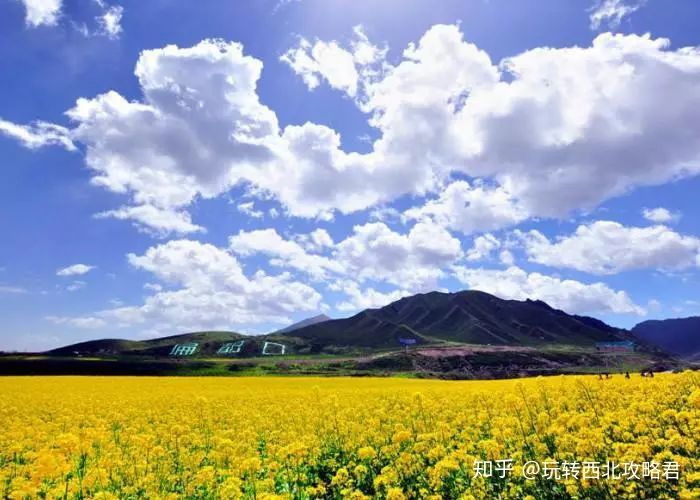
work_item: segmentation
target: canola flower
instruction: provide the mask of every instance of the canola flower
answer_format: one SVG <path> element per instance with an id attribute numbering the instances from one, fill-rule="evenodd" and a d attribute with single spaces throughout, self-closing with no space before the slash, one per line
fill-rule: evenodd
<path id="1" fill-rule="evenodd" d="M 409 379 L 45 377 L 9 377 L 0 379 L 0 498 L 36 498 L 232 498 L 271 499 L 282 498 L 375 498 L 398 499 L 421 498 L 553 498 L 700 498 L 699 438 L 700 434 L 700 375 L 688 373 L 601 380 L 591 376 L 564 376 L 518 380 L 453 382 Z M 677 462 L 679 479 L 524 479 L 522 465 L 528 461 Z M 507 477 L 475 475 L 475 464 L 484 460 L 513 459 L 513 469 Z"/>

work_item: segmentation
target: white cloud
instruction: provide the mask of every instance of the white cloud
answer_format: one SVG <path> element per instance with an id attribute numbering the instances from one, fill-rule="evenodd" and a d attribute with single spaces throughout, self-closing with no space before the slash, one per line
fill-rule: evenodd
<path id="1" fill-rule="evenodd" d="M 192 223 L 190 214 L 188 212 L 158 207 L 153 205 L 141 205 L 137 206 L 126 206 L 115 210 L 111 210 L 95 214 L 95 218 L 113 218 L 121 220 L 133 220 L 136 227 L 145 232 L 160 237 L 164 237 L 171 233 L 185 234 L 196 232 L 207 232 L 204 228 L 198 225 Z"/>
<path id="2" fill-rule="evenodd" d="M 605 25 L 610 28 L 614 28 L 618 27 L 623 19 L 636 11 L 646 3 L 646 0 L 596 0 L 593 6 L 589 11 L 590 28 L 596 30 Z"/>
<path id="3" fill-rule="evenodd" d="M 51 26 L 56 24 L 61 13 L 62 4 L 62 0 L 22 0 L 26 10 L 26 14 L 25 21 L 28 27 L 37 27 L 42 25 Z"/>
<path id="4" fill-rule="evenodd" d="M 96 268 L 96 266 L 88 265 L 79 263 L 63 268 L 57 270 L 56 275 L 64 277 L 68 276 L 72 276 L 83 275 L 87 273 Z"/>
<path id="5" fill-rule="evenodd" d="M 50 145 L 55 145 L 63 147 L 70 151 L 77 150 L 70 137 L 70 132 L 67 128 L 57 125 L 41 121 L 37 121 L 31 125 L 18 125 L 8 121 L 0 119 L 0 134 L 14 139 L 18 141 L 25 147 L 29 149 L 35 149 Z"/>
<path id="6" fill-rule="evenodd" d="M 305 39 L 301 39 L 298 47 L 289 51 L 282 56 L 281 60 L 290 65 L 295 72 L 301 76 L 309 89 L 314 89 L 319 85 L 321 77 L 325 78 L 332 87 L 343 91 L 352 96 L 356 95 L 358 76 L 353 57 L 351 53 L 339 47 L 336 42 L 317 42 L 313 45 Z"/>
<path id="7" fill-rule="evenodd" d="M 434 290 L 445 273 L 444 268 L 455 263 L 463 256 L 460 242 L 441 226 L 418 223 L 406 234 L 395 232 L 383 223 L 370 223 L 353 227 L 353 233 L 336 244 L 325 230 L 317 229 L 308 234 L 297 235 L 285 240 L 273 229 L 242 231 L 230 238 L 230 249 L 240 256 L 267 255 L 271 265 L 306 273 L 313 279 L 323 279 L 331 290 L 340 291 L 348 295 L 348 299 L 340 304 L 340 310 L 348 310 L 385 304 L 393 298 L 397 298 L 417 291 Z M 369 282 L 389 284 L 399 288 L 385 293 L 365 284 Z"/>
<path id="8" fill-rule="evenodd" d="M 515 263 L 515 258 L 511 251 L 510 251 L 506 249 L 501 251 L 499 255 L 499 259 L 502 263 L 506 265 L 511 266 Z"/>
<path id="9" fill-rule="evenodd" d="M 149 248 L 144 255 L 128 254 L 128 262 L 136 268 L 148 271 L 158 278 L 166 282 L 190 288 L 215 290 L 223 288 L 229 288 L 243 290 L 247 281 L 239 264 L 233 256 L 213 245 L 190 240 L 172 240 L 166 243 Z"/>
<path id="10" fill-rule="evenodd" d="M 387 223 L 400 221 L 405 218 L 395 207 L 382 206 L 372 210 L 369 215 L 369 219 L 373 221 L 379 221 Z"/>
<path id="11" fill-rule="evenodd" d="M 489 233 L 475 237 L 472 248 L 467 251 L 466 258 L 470 261 L 476 261 L 489 258 L 494 250 L 500 249 L 501 243 L 496 237 Z"/>
<path id="12" fill-rule="evenodd" d="M 86 23 L 69 20 L 69 25 L 79 32 L 84 36 L 105 36 L 111 39 L 117 39 L 122 32 L 121 21 L 124 10 L 121 5 L 110 5 L 102 0 L 93 0 L 100 13 L 94 19 L 97 28 L 89 27 Z M 25 20 L 27 27 L 50 26 L 56 26 L 62 15 L 63 0 L 21 0 L 25 7 L 26 13 Z"/>
<path id="13" fill-rule="evenodd" d="M 265 214 L 261 211 L 255 209 L 255 203 L 252 201 L 248 202 L 240 203 L 236 206 L 238 211 L 253 218 L 262 218 Z"/>
<path id="14" fill-rule="evenodd" d="M 278 134 L 276 115 L 259 102 L 255 86 L 262 70 L 261 61 L 244 55 L 240 44 L 206 40 L 191 48 L 181 49 L 173 45 L 160 49 L 142 51 L 135 71 L 144 93 L 144 102 L 130 102 L 115 92 L 109 92 L 92 99 L 80 99 L 68 115 L 77 125 L 72 132 L 75 138 L 87 146 L 86 162 L 95 172 L 93 183 L 119 193 L 131 193 L 135 206 L 147 206 L 171 212 L 189 204 L 198 196 L 212 198 L 228 190 L 238 179 L 232 169 L 252 167 L 271 157 L 271 150 L 265 143 L 265 138 Z M 194 230 L 187 224 L 178 224 L 188 230 Z M 164 230 L 169 230 L 169 221 Z"/>
<path id="15" fill-rule="evenodd" d="M 318 228 L 307 234 L 300 234 L 295 236 L 294 239 L 308 251 L 311 252 L 322 252 L 327 249 L 335 247 L 335 244 L 329 233 L 324 229 Z"/>
<path id="16" fill-rule="evenodd" d="M 647 36 L 600 34 L 590 47 L 535 48 L 494 64 L 487 53 L 465 40 L 457 26 L 436 25 L 406 49 L 395 66 L 382 59 L 384 50 L 367 48 L 359 34 L 347 50 L 358 73 L 355 100 L 379 136 L 368 153 L 344 152 L 338 132 L 326 126 L 310 123 L 279 128 L 276 114 L 259 101 L 257 89 L 263 62 L 244 54 L 241 44 L 207 40 L 187 49 L 171 46 L 142 52 L 135 69 L 144 98 L 131 102 L 115 92 L 81 100 L 67 113 L 75 124 L 69 138 L 84 145 L 95 184 L 131 197 L 134 206 L 152 206 L 162 210 L 181 211 L 198 198 L 215 198 L 240 183 L 252 186 L 260 196 L 276 198 L 289 216 L 332 218 L 334 210 L 348 213 L 387 203 L 406 193 L 432 197 L 425 207 L 408 212 L 419 220 L 439 220 L 448 227 L 467 232 L 492 231 L 531 217 L 562 217 L 573 210 L 590 209 L 605 200 L 643 185 L 655 185 L 700 172 L 700 93 L 700 50 L 694 48 L 669 49 L 670 41 Z M 353 92 L 352 79 L 343 72 L 321 75 L 344 92 Z M 448 190 L 443 188 L 458 172 L 474 180 Z M 320 69 L 310 73 L 320 79 Z M 313 56 L 313 45 L 304 52 Z M 666 97 L 658 100 L 660 88 Z"/>
<path id="17" fill-rule="evenodd" d="M 463 40 L 455 27 L 433 27 L 420 42 L 420 50 L 408 51 L 412 58 L 397 65 L 385 78 L 370 87 L 367 108 L 373 111 L 372 122 L 384 132 L 373 151 L 391 160 L 386 147 L 425 169 L 426 164 L 438 176 L 451 167 L 475 177 L 493 177 L 529 215 L 559 217 L 574 209 L 588 209 L 606 199 L 641 185 L 651 185 L 700 172 L 700 135 L 679 132 L 694 128 L 700 117 L 688 117 L 688 109 L 700 109 L 700 97 L 695 90 L 700 79 L 700 51 L 694 48 L 668 50 L 669 41 L 646 36 L 601 34 L 590 47 L 532 49 L 492 67 L 487 55 Z M 654 94 L 661 87 L 671 100 L 662 104 Z"/>
<path id="18" fill-rule="evenodd" d="M 700 117 L 688 117 L 688 110 L 700 109 L 700 97 L 694 90 L 700 80 L 700 51 L 694 48 L 668 50 L 669 41 L 646 36 L 601 34 L 590 47 L 532 49 L 494 65 L 486 54 L 464 40 L 455 26 L 433 26 L 417 44 L 404 51 L 404 60 L 394 67 L 385 67 L 381 77 L 368 82 L 359 102 L 362 110 L 371 114 L 370 123 L 382 133 L 367 155 L 343 155 L 339 137 L 331 130 L 308 124 L 295 130 L 289 142 L 305 145 L 297 151 L 324 151 L 323 160 L 304 164 L 310 173 L 325 164 L 339 166 L 324 174 L 322 186 L 342 185 L 348 190 L 341 197 L 331 189 L 325 189 L 326 200 L 315 196 L 308 198 L 347 212 L 390 199 L 404 192 L 424 193 L 438 190 L 442 179 L 452 170 L 492 181 L 475 188 L 461 184 L 409 215 L 440 216 L 442 221 L 462 231 L 492 230 L 533 216 L 560 217 L 575 209 L 591 209 L 602 201 L 642 185 L 653 185 L 700 172 L 700 141 L 698 134 L 678 133 L 693 128 Z M 464 201 L 487 207 L 484 223 L 472 224 L 464 212 Z M 663 88 L 673 104 L 659 102 L 654 89 Z M 376 179 L 371 188 L 363 184 L 367 176 Z M 282 196 L 288 205 L 293 196 Z M 348 201 L 347 192 L 357 195 Z"/>
<path id="19" fill-rule="evenodd" d="M 530 260 L 542 264 L 554 267 L 564 267 L 601 275 L 608 275 L 636 269 L 680 270 L 700 265 L 700 239 L 681 235 L 664 226 L 640 227 L 626 227 L 618 223 L 609 221 L 597 221 L 590 224 L 579 226 L 573 235 L 559 238 L 554 244 L 538 231 L 519 233 L 523 241 Z"/>
<path id="20" fill-rule="evenodd" d="M 674 223 L 679 221 L 682 215 L 678 212 L 672 212 L 668 209 L 661 207 L 657 207 L 659 208 L 649 209 L 645 208 L 642 213 L 643 213 L 644 218 L 652 222 L 663 224 Z"/>
<path id="21" fill-rule="evenodd" d="M 229 240 L 229 245 L 232 251 L 242 256 L 249 256 L 255 254 L 264 254 L 271 257 L 270 265 L 296 269 L 307 273 L 313 277 L 319 279 L 326 277 L 329 271 L 334 272 L 342 272 L 342 267 L 338 262 L 323 256 L 310 254 L 297 242 L 286 240 L 279 235 L 275 229 L 247 231 L 239 231 L 238 235 L 232 236 Z"/>
<path id="22" fill-rule="evenodd" d="M 0 294 L 23 294 L 28 293 L 26 289 L 21 287 L 6 285 L 0 285 Z"/>
<path id="23" fill-rule="evenodd" d="M 384 60 L 387 49 L 378 47 L 370 43 L 361 26 L 357 26 L 354 30 L 355 37 L 351 44 L 350 50 L 343 49 L 336 41 L 327 42 L 316 40 L 313 44 L 304 38 L 300 39 L 297 46 L 288 50 L 280 59 L 291 67 L 293 71 L 301 77 L 309 89 L 314 90 L 324 80 L 332 87 L 345 93 L 351 97 L 356 97 L 358 90 L 358 86 L 377 74 L 379 70 L 375 66 Z"/>
<path id="24" fill-rule="evenodd" d="M 349 312 L 373 308 L 378 308 L 389 304 L 403 297 L 411 295 L 411 292 L 404 290 L 396 290 L 386 293 L 378 291 L 372 287 L 362 288 L 355 282 L 351 280 L 342 280 L 333 284 L 330 288 L 335 291 L 339 291 L 348 296 L 347 300 L 340 302 L 335 306 L 338 311 Z"/>
<path id="25" fill-rule="evenodd" d="M 616 291 L 601 283 L 586 284 L 573 280 L 566 280 L 537 273 L 529 273 L 517 267 L 511 267 L 505 270 L 472 269 L 458 266 L 454 268 L 456 278 L 473 289 L 490 293 L 504 299 L 523 300 L 527 299 L 540 300 L 569 313 L 584 314 L 607 312 L 626 314 L 645 315 L 646 311 L 634 303 L 624 291 Z"/>
<path id="26" fill-rule="evenodd" d="M 462 257 L 461 243 L 442 227 L 423 223 L 418 223 L 405 235 L 393 231 L 383 223 L 377 222 L 353 227 L 353 234 L 337 244 L 332 258 L 343 266 L 346 275 L 360 282 L 369 280 L 382 281 L 413 291 L 434 290 L 437 286 L 438 280 L 444 276 L 443 268 Z"/>
<path id="27" fill-rule="evenodd" d="M 418 222 L 407 234 L 397 233 L 384 224 L 378 222 L 355 226 L 352 234 L 336 244 L 324 230 L 317 230 L 309 234 L 295 237 L 302 243 L 282 238 L 275 229 L 243 231 L 230 238 L 230 249 L 243 257 L 259 254 L 271 256 L 269 264 L 302 271 L 317 279 L 351 279 L 361 282 L 370 281 L 390 283 L 408 290 L 429 290 L 435 288 L 439 279 L 444 276 L 443 268 L 457 261 L 462 256 L 461 243 L 442 227 Z M 325 252 L 324 256 L 313 252 Z"/>
<path id="28" fill-rule="evenodd" d="M 217 328 L 233 330 L 246 328 L 261 323 L 288 323 L 293 313 L 317 311 L 321 305 L 321 295 L 309 286 L 293 280 L 287 272 L 272 277 L 259 270 L 247 278 L 236 258 L 225 250 L 212 245 L 189 240 L 173 240 L 148 249 L 143 255 L 129 254 L 128 259 L 132 266 L 150 273 L 174 289 L 164 290 L 152 285 L 147 288 L 153 292 L 140 306 L 125 306 L 97 312 L 93 316 L 124 326 L 142 325 L 160 332 Z"/>
<path id="29" fill-rule="evenodd" d="M 324 229 L 317 228 L 309 234 L 310 240 L 313 244 L 313 247 L 316 248 L 333 247 L 334 245 L 333 239 L 331 237 L 328 232 Z"/>
<path id="30" fill-rule="evenodd" d="M 574 209 L 588 209 L 606 199 L 641 185 L 659 184 L 675 178 L 700 172 L 700 138 L 678 132 L 697 123 L 687 115 L 687 107 L 700 105 L 700 94 L 692 90 L 700 79 L 700 51 L 691 48 L 668 51 L 668 39 L 653 40 L 647 36 L 602 34 L 596 38 L 590 48 L 534 49 L 504 61 L 501 66 L 513 75 L 513 82 L 502 83 L 471 95 L 456 122 L 467 130 L 474 130 L 478 150 L 474 159 L 478 166 L 470 170 L 472 174 L 495 175 L 525 207 L 533 215 L 557 217 Z M 661 87 L 671 100 L 662 104 L 653 94 Z"/>
<path id="31" fill-rule="evenodd" d="M 121 5 L 108 6 L 99 0 L 98 0 L 98 4 L 103 8 L 103 12 L 95 18 L 99 28 L 99 33 L 111 39 L 118 39 L 122 31 L 121 21 L 124 10 Z"/>
<path id="32" fill-rule="evenodd" d="M 483 231 L 496 230 L 517 224 L 528 217 L 527 213 L 518 204 L 506 190 L 501 187 L 493 188 L 482 186 L 471 186 L 467 181 L 456 181 L 449 185 L 440 195 L 437 199 L 431 200 L 420 207 L 415 207 L 406 211 L 403 216 L 410 219 L 427 220 L 466 234 Z"/>

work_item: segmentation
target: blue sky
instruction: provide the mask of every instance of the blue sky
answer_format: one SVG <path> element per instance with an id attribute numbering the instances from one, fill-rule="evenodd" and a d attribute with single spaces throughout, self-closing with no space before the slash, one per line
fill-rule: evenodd
<path id="1" fill-rule="evenodd" d="M 0 5 L 0 232 L 0 349 L 36 350 L 97 337 L 141 338 L 212 328 L 260 334 L 323 311 L 334 318 L 388 303 L 404 295 L 433 290 L 481 289 L 511 299 L 538 298 L 572 313 L 589 314 L 626 328 L 646 319 L 700 314 L 700 224 L 696 199 L 700 188 L 700 7 L 696 1 L 499 1 L 208 1 L 204 2 L 148 1 L 1 0 Z"/>

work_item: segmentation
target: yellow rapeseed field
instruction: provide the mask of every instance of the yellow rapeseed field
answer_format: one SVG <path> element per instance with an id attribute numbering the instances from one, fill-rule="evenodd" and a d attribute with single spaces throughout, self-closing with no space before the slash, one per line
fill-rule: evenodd
<path id="1" fill-rule="evenodd" d="M 653 378 L 616 376 L 606 381 L 594 376 L 564 376 L 503 381 L 463 382 L 399 379 L 283 378 L 8 377 L 0 379 L 0 497 L 19 498 L 441 498 L 700 498 L 699 440 L 700 434 L 700 375 L 689 372 L 678 374 L 660 374 Z"/>

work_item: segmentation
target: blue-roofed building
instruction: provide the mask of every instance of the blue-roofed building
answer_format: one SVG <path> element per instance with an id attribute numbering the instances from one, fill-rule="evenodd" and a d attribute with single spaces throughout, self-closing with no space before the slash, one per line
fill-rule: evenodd
<path id="1" fill-rule="evenodd" d="M 635 343 L 631 341 L 612 341 L 608 342 L 600 342 L 596 343 L 596 349 L 600 351 L 617 352 L 630 352 L 635 350 Z"/>
<path id="2" fill-rule="evenodd" d="M 198 347 L 198 342 L 191 342 L 193 343 L 178 344 L 174 345 L 170 353 L 170 356 L 189 356 L 193 355 L 196 351 Z"/>

